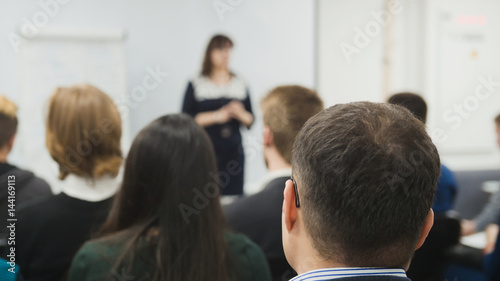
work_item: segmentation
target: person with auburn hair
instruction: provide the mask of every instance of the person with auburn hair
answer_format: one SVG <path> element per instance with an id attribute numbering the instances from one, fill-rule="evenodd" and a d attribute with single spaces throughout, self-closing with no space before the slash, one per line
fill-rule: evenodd
<path id="1" fill-rule="evenodd" d="M 431 208 L 440 172 L 440 160 L 437 149 L 426 132 L 424 124 L 416 118 L 407 110 L 399 106 L 366 102 L 357 102 L 346 104 L 341 104 L 325 109 L 308 120 L 297 136 L 293 147 L 292 162 L 292 178 L 286 182 L 282 212 L 283 246 L 288 261 L 299 275 L 292 280 L 296 281 L 313 280 L 375 280 L 408 281 L 405 272 L 408 268 L 415 250 L 423 244 L 433 224 L 433 212 Z M 419 168 L 408 172 L 414 165 Z"/>
<path id="2" fill-rule="evenodd" d="M 57 88 L 50 100 L 46 129 L 46 145 L 51 156 L 59 164 L 60 178 L 64 182 L 61 193 L 46 200 L 26 207 L 18 212 L 18 222 L 16 242 L 16 258 L 24 277 L 28 280 L 59 280 L 66 275 L 74 255 L 84 242 L 90 238 L 91 233 L 99 227 L 106 217 L 110 208 L 113 196 L 119 187 L 119 173 L 122 162 L 122 154 L 120 146 L 121 132 L 121 118 L 115 103 L 104 93 L 92 85 L 75 85 L 77 86 Z"/>
<path id="3" fill-rule="evenodd" d="M 311 117 L 323 109 L 323 102 L 316 92 L 310 89 L 295 85 L 277 87 L 270 91 L 261 103 L 264 124 L 263 139 L 263 149 L 265 161 L 269 172 L 252 190 L 259 192 L 225 206 L 224 211 L 230 227 L 235 231 L 246 235 L 259 245 L 266 255 L 272 272 L 273 278 L 282 281 L 294 275 L 286 260 L 282 247 L 281 220 L 281 212 L 284 184 L 291 174 L 292 147 L 297 134 L 305 122 Z"/>
<path id="4" fill-rule="evenodd" d="M 218 172 L 226 172 L 230 179 L 221 183 L 222 195 L 241 195 L 243 191 L 245 159 L 242 144 L 242 138 L 239 126 L 244 125 L 249 129 L 254 120 L 249 93 L 244 81 L 229 70 L 229 60 L 233 42 L 227 37 L 223 35 L 215 35 L 208 44 L 203 61 L 201 75 L 189 82 L 185 95 L 182 108 L 182 112 L 186 113 L 195 118 L 196 122 L 206 130 L 213 144 L 215 150 Z"/>
<path id="5" fill-rule="evenodd" d="M 17 112 L 17 106 L 11 101 L 0 94 L 0 192 L 0 218 L 3 226 L 0 230 L 0 238 L 6 239 L 8 232 L 7 233 L 8 205 L 15 206 L 14 210 L 35 200 L 38 200 L 52 195 L 49 185 L 42 179 L 35 176 L 32 172 L 18 168 L 8 162 L 8 157 L 13 147 L 16 135 L 18 125 Z M 9 253 L 4 253 L 3 249 L 1 249 L 3 258 Z M 15 201 L 12 201 L 14 197 L 8 197 L 13 194 L 15 195 Z"/>
<path id="6" fill-rule="evenodd" d="M 195 122 L 192 118 L 184 114 L 175 114 L 161 117 L 144 128 L 136 137 L 127 156 L 122 186 L 113 204 L 112 210 L 101 230 L 101 237 L 86 243 L 77 254 L 72 264 L 69 276 L 69 281 L 100 280 L 124 280 L 183 281 L 187 280 L 208 281 L 263 281 L 270 280 L 269 270 L 262 251 L 245 236 L 233 234 L 225 231 L 225 224 L 219 200 L 219 188 L 216 178 L 211 176 L 216 170 L 213 148 L 207 135 Z"/>

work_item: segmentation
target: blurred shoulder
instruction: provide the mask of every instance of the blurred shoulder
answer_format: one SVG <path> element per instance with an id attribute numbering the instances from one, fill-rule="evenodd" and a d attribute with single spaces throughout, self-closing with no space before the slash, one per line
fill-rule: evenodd
<path id="1" fill-rule="evenodd" d="M 229 232 L 225 234 L 226 241 L 233 255 L 243 257 L 259 258 L 266 259 L 261 249 L 245 235 L 232 233 Z"/>

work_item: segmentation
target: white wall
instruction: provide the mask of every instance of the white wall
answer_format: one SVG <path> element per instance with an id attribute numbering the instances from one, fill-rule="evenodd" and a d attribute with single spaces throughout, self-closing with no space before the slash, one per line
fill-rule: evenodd
<path id="1" fill-rule="evenodd" d="M 385 0 L 318 0 L 319 5 L 318 30 L 318 89 L 329 105 L 337 103 L 363 100 L 383 102 L 391 94 L 401 91 L 412 91 L 420 94 L 427 100 L 429 108 L 428 125 L 430 133 L 438 147 L 443 163 L 455 170 L 482 169 L 497 169 L 500 165 L 500 154 L 495 144 L 493 117 L 500 112 L 500 89 L 497 85 L 487 98 L 474 99 L 475 88 L 482 85 L 480 76 L 487 81 L 491 75 L 494 84 L 500 81 L 499 53 L 500 40 L 497 34 L 500 27 L 500 21 L 495 13 L 500 9 L 500 2 L 493 0 L 468 1 L 464 0 L 393 0 L 396 6 L 392 12 L 387 8 Z M 478 21 L 471 24 L 459 24 L 459 15 L 472 16 Z M 455 111 L 456 104 L 470 109 L 463 117 Z M 488 91 L 484 87 L 480 90 L 487 96 Z M 376 15 L 384 14 L 381 21 Z M 384 56 L 388 47 L 389 57 Z"/>
<path id="2" fill-rule="evenodd" d="M 157 89 L 150 92 L 146 99 L 133 108 L 128 119 L 132 136 L 153 119 L 167 113 L 179 112 L 187 81 L 199 73 L 203 52 L 208 40 L 214 33 L 221 32 L 229 35 L 235 42 L 232 64 L 232 68 L 248 82 L 257 118 L 255 125 L 245 136 L 247 153 L 246 180 L 252 182 L 259 178 L 265 171 L 259 137 L 262 126 L 258 105 L 262 96 L 274 86 L 286 83 L 295 83 L 312 87 L 314 82 L 314 2 L 301 0 L 251 1 L 221 0 L 217 3 L 236 4 L 231 11 L 226 12 L 220 17 L 213 5 L 214 1 L 198 0 L 183 1 L 161 0 L 106 0 L 58 0 L 68 4 L 59 4 L 59 11 L 49 18 L 47 26 L 81 28 L 113 28 L 124 29 L 127 34 L 126 44 L 128 89 L 141 84 L 147 67 L 159 68 L 171 74 Z M 33 23 L 33 16 L 44 11 L 37 2 L 0 0 L 0 91 L 17 102 L 19 76 L 23 73 L 17 73 L 17 58 L 8 36 L 24 24 L 23 17 Z M 29 160 L 15 152 L 11 160 L 29 168 Z M 40 0 L 42 4 L 55 0 Z"/>
<path id="3" fill-rule="evenodd" d="M 259 137 L 262 125 L 258 105 L 260 98 L 273 86 L 286 83 L 296 83 L 312 87 L 317 77 L 319 91 L 327 105 L 357 99 L 384 101 L 384 63 L 383 52 L 385 28 L 358 54 L 354 55 L 351 63 L 347 63 L 338 46 L 341 41 L 352 44 L 356 27 L 363 29 L 373 18 L 372 13 L 385 9 L 383 0 L 324 0 L 310 1 L 294 0 L 254 1 L 221 0 L 217 3 L 239 3 L 220 18 L 211 0 L 170 1 L 96 0 L 64 0 L 70 2 L 59 7 L 59 11 L 50 17 L 47 26 L 56 27 L 124 29 L 127 34 L 126 44 L 128 89 L 141 84 L 147 67 L 157 67 L 172 74 L 133 109 L 127 121 L 130 125 L 132 137 L 146 124 L 160 115 L 179 111 L 186 82 L 198 73 L 204 48 L 210 36 L 217 32 L 223 32 L 232 37 L 236 44 L 233 55 L 232 68 L 248 81 L 257 118 L 256 125 L 244 136 L 247 152 L 247 182 L 253 182 L 265 172 Z M 451 85 L 444 101 L 436 84 L 437 59 L 442 51 L 438 45 L 443 33 L 438 33 L 439 19 L 443 14 L 472 13 L 488 15 L 490 30 L 496 31 L 498 21 L 492 13 L 499 9 L 500 2 L 491 0 L 467 1 L 428 0 L 424 1 L 401 0 L 402 11 L 392 16 L 391 71 L 388 88 L 390 93 L 405 90 L 420 92 L 428 101 L 430 112 L 430 127 L 440 127 L 443 122 L 442 111 L 465 99 L 474 90 L 476 74 L 498 73 L 498 66 L 485 64 L 478 69 L 464 86 L 463 90 L 452 99 L 454 80 L 438 80 Z M 453 139 L 460 139 L 462 144 L 439 144 L 444 161 L 453 169 L 497 168 L 499 155 L 494 145 L 491 117 L 496 110 L 496 98 L 484 103 L 454 134 L 460 133 Z M 0 0 L 0 91 L 17 101 L 19 74 L 17 70 L 17 57 L 7 36 L 23 25 L 23 17 L 33 23 L 33 16 L 43 10 L 38 2 Z M 482 148 L 471 154 L 470 150 L 458 155 L 456 147 L 474 147 L 480 130 Z M 485 35 L 488 39 L 478 48 L 479 54 L 489 53 L 494 47 L 489 30 Z M 29 167 L 29 160 L 14 152 L 12 161 Z M 327 37 L 318 36 L 319 43 L 316 47 L 315 30 L 318 26 L 318 33 L 327 32 Z M 314 13 L 315 2 L 319 3 L 317 27 Z M 450 62 L 448 71 L 461 71 Z M 317 54 L 318 76 L 316 77 L 315 56 Z M 41 0 L 45 3 L 56 0 Z M 474 47 L 471 41 L 467 46 Z"/>

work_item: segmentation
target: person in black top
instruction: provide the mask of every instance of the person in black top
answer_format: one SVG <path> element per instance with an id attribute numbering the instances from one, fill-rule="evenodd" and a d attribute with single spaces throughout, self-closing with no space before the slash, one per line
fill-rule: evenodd
<path id="1" fill-rule="evenodd" d="M 51 196 L 52 194 L 50 187 L 44 180 L 35 176 L 32 172 L 18 168 L 8 162 L 8 157 L 13 147 L 18 125 L 17 113 L 17 109 L 16 105 L 5 97 L 0 95 L 0 220 L 3 224 L 0 228 L 0 256 L 6 258 L 8 245 L 6 238 L 8 233 L 7 226 L 9 204 L 14 209 L 18 209 L 25 204 L 28 204 L 34 200 L 39 200 Z"/>
<path id="2" fill-rule="evenodd" d="M 241 195 L 243 191 L 245 159 L 242 144 L 242 139 L 239 126 L 243 125 L 249 128 L 254 121 L 249 93 L 244 81 L 231 72 L 228 67 L 230 53 L 233 43 L 228 37 L 221 35 L 216 35 L 210 41 L 205 53 L 201 75 L 189 82 L 183 101 L 182 111 L 194 117 L 197 124 L 205 128 L 213 144 L 216 154 L 218 172 L 228 176 L 230 178 L 221 183 L 222 195 Z"/>
<path id="3" fill-rule="evenodd" d="M 262 248 L 270 265 L 274 280 L 283 280 L 294 275 L 293 271 L 287 263 L 283 250 L 281 238 L 281 211 L 285 181 L 291 177 L 291 161 L 292 147 L 296 135 L 304 123 L 311 117 L 323 109 L 323 102 L 315 91 L 299 86 L 282 86 L 271 90 L 261 103 L 264 122 L 263 140 L 264 156 L 269 173 L 261 182 L 260 192 L 243 198 L 225 206 L 224 210 L 229 226 L 235 231 L 246 235 Z"/>
<path id="4" fill-rule="evenodd" d="M 34 203 L 18 211 L 18 217 L 16 233 L 16 252 L 17 262 L 25 279 L 30 280 L 60 280 L 65 278 L 74 255 L 84 242 L 91 238 L 92 232 L 98 229 L 107 216 L 113 196 L 119 187 L 119 180 L 118 176 L 122 162 L 122 155 L 120 146 L 121 130 L 121 120 L 119 112 L 112 100 L 100 90 L 90 85 L 77 85 L 66 88 L 57 88 L 50 101 L 46 131 L 46 145 L 52 157 L 59 165 L 60 179 L 64 181 L 61 193 L 44 201 Z"/>

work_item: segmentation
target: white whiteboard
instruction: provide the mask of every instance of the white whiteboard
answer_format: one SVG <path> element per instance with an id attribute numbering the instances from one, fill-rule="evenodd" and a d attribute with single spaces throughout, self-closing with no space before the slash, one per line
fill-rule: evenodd
<path id="1" fill-rule="evenodd" d="M 48 99 L 57 86 L 68 86 L 79 83 L 89 83 L 99 88 L 109 95 L 115 101 L 123 100 L 126 93 L 126 76 L 124 42 L 123 36 L 117 36 L 117 32 L 109 32 L 81 30 L 52 30 L 48 29 L 20 46 L 18 57 L 19 61 L 19 91 L 20 95 L 19 108 L 19 115 L 20 123 L 16 145 L 22 160 L 22 166 L 34 171 L 37 175 L 47 180 L 55 193 L 60 192 L 57 165 L 51 158 L 45 146 L 45 120 L 47 115 Z M 122 146 L 125 153 L 129 143 L 129 130 L 127 120 L 123 120 Z"/>
<path id="2" fill-rule="evenodd" d="M 500 38 L 497 33 L 500 28 L 500 19 L 497 14 L 500 9 L 500 2 L 493 0 L 463 1 L 443 0 L 427 1 L 426 11 L 427 17 L 426 38 L 429 43 L 427 49 L 426 68 L 427 91 L 433 98 L 433 109 L 431 113 L 430 123 L 431 129 L 443 129 L 445 137 L 440 141 L 436 140 L 444 162 L 456 169 L 487 168 L 498 169 L 498 150 L 496 143 L 493 118 L 500 112 L 500 88 L 498 84 L 500 80 Z M 498 86 L 489 85 L 492 91 L 488 90 L 484 83 L 490 77 Z M 479 96 L 475 95 L 479 88 Z"/>

